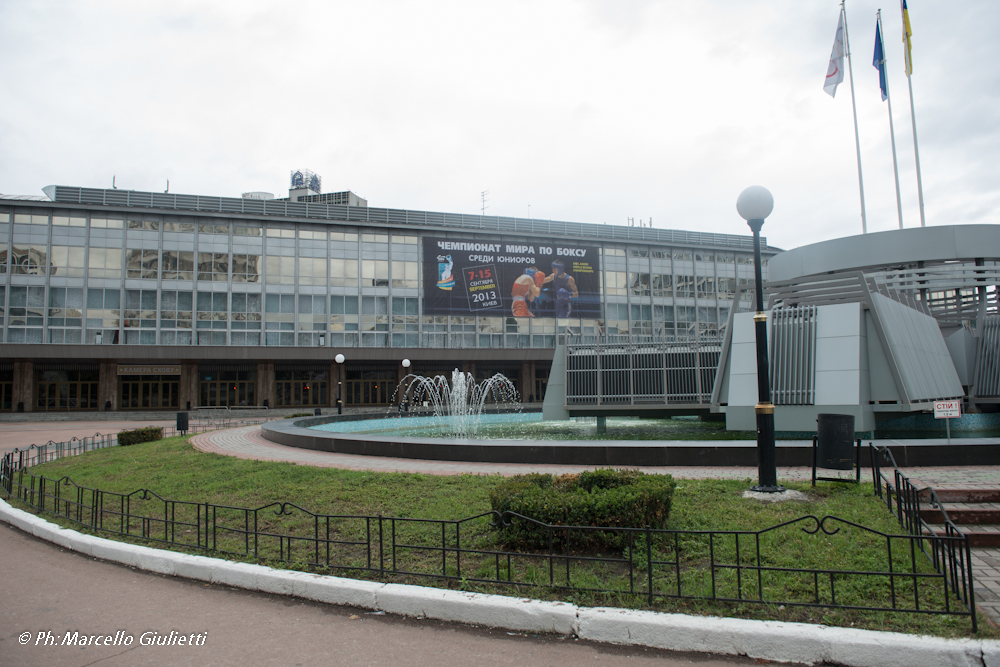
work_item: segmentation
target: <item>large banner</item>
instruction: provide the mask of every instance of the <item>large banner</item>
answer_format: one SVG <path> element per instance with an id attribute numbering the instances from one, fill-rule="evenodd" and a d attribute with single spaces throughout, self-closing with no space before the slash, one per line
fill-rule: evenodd
<path id="1" fill-rule="evenodd" d="M 599 253 L 596 247 L 554 243 L 509 242 L 501 239 L 460 241 L 425 237 L 423 241 L 423 315 L 509 317 L 565 317 L 596 319 L 600 318 L 599 277 Z"/>

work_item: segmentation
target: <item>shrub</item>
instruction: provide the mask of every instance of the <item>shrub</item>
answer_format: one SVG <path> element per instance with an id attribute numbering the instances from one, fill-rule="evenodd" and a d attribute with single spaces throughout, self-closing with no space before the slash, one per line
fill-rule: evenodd
<path id="1" fill-rule="evenodd" d="M 294 413 L 286 416 L 285 419 L 288 419 L 302 417 L 314 416 L 314 413 L 310 412 L 297 412 L 299 413 Z"/>
<path id="2" fill-rule="evenodd" d="M 536 473 L 511 477 L 498 484 L 490 493 L 491 506 L 497 513 L 512 512 L 535 520 L 531 521 L 508 517 L 510 525 L 500 529 L 501 539 L 510 546 L 549 549 L 549 529 L 536 523 L 561 526 L 665 528 L 669 516 L 675 483 L 670 475 L 647 474 L 634 470 L 599 469 L 593 471 L 558 476 Z M 629 537 L 626 531 L 569 530 L 569 544 L 576 547 L 622 549 L 629 545 Z M 553 530 L 553 546 L 562 547 L 566 537 L 566 530 Z"/>
<path id="3" fill-rule="evenodd" d="M 162 427 L 149 426 L 131 430 L 124 430 L 118 433 L 117 439 L 120 446 L 124 446 L 159 440 L 163 438 L 163 431 Z"/>

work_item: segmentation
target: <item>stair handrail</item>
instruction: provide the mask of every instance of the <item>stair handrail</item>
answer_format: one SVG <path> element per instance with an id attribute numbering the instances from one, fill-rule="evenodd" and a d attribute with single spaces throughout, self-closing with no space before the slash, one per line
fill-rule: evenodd
<path id="1" fill-rule="evenodd" d="M 874 491 L 896 517 L 902 527 L 910 534 L 919 537 L 923 536 L 952 538 L 945 541 L 938 539 L 930 540 L 931 554 L 925 549 L 924 540 L 918 538 L 917 545 L 921 552 L 931 560 L 936 570 L 946 574 L 951 589 L 971 611 L 975 606 L 975 598 L 969 535 L 961 531 L 947 513 L 935 490 L 930 486 L 919 488 L 900 470 L 889 447 L 870 442 L 870 458 L 872 467 Z M 927 494 L 931 507 L 938 510 L 943 517 L 945 535 L 939 536 L 921 516 L 920 507 L 922 494 Z M 881 458 L 892 467 L 894 476 L 892 485 L 883 471 Z M 896 511 L 893 513 L 892 496 L 896 495 Z"/>

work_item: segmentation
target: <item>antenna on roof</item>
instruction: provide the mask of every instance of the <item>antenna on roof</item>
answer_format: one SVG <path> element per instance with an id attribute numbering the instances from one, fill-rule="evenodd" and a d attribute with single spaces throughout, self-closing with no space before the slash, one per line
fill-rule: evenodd
<path id="1" fill-rule="evenodd" d="M 164 192 L 165 193 L 169 193 L 169 179 L 167 179 L 166 184 L 166 188 Z"/>
<path id="2" fill-rule="evenodd" d="M 488 208 L 486 203 L 488 200 L 487 198 L 489 194 L 489 190 L 485 190 L 481 192 L 481 199 L 482 205 L 481 212 L 483 216 L 485 213 L 485 209 Z"/>
<path id="3" fill-rule="evenodd" d="M 113 189 L 117 189 L 115 182 L 117 176 L 113 175 Z"/>

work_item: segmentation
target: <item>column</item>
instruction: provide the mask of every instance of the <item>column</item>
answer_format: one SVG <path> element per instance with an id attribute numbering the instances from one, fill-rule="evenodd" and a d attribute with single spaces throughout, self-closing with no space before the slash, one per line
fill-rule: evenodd
<path id="1" fill-rule="evenodd" d="M 179 385 L 179 410 L 185 411 L 199 407 L 199 387 L 198 364 L 189 362 L 181 364 L 181 375 Z"/>
<path id="2" fill-rule="evenodd" d="M 276 391 L 274 362 L 259 362 L 257 366 L 255 385 L 255 390 L 257 397 L 257 405 L 262 406 L 267 400 L 267 406 L 271 409 L 276 407 Z"/>
<path id="3" fill-rule="evenodd" d="M 100 362 L 99 367 L 98 398 L 98 410 L 117 410 L 119 407 L 117 401 L 118 378 L 117 373 L 117 362 Z"/>
<path id="4" fill-rule="evenodd" d="M 13 398 L 12 403 L 14 411 L 18 411 L 19 406 L 23 403 L 23 411 L 28 412 L 33 411 L 34 403 L 34 366 L 32 361 L 15 361 L 13 367 Z"/>

